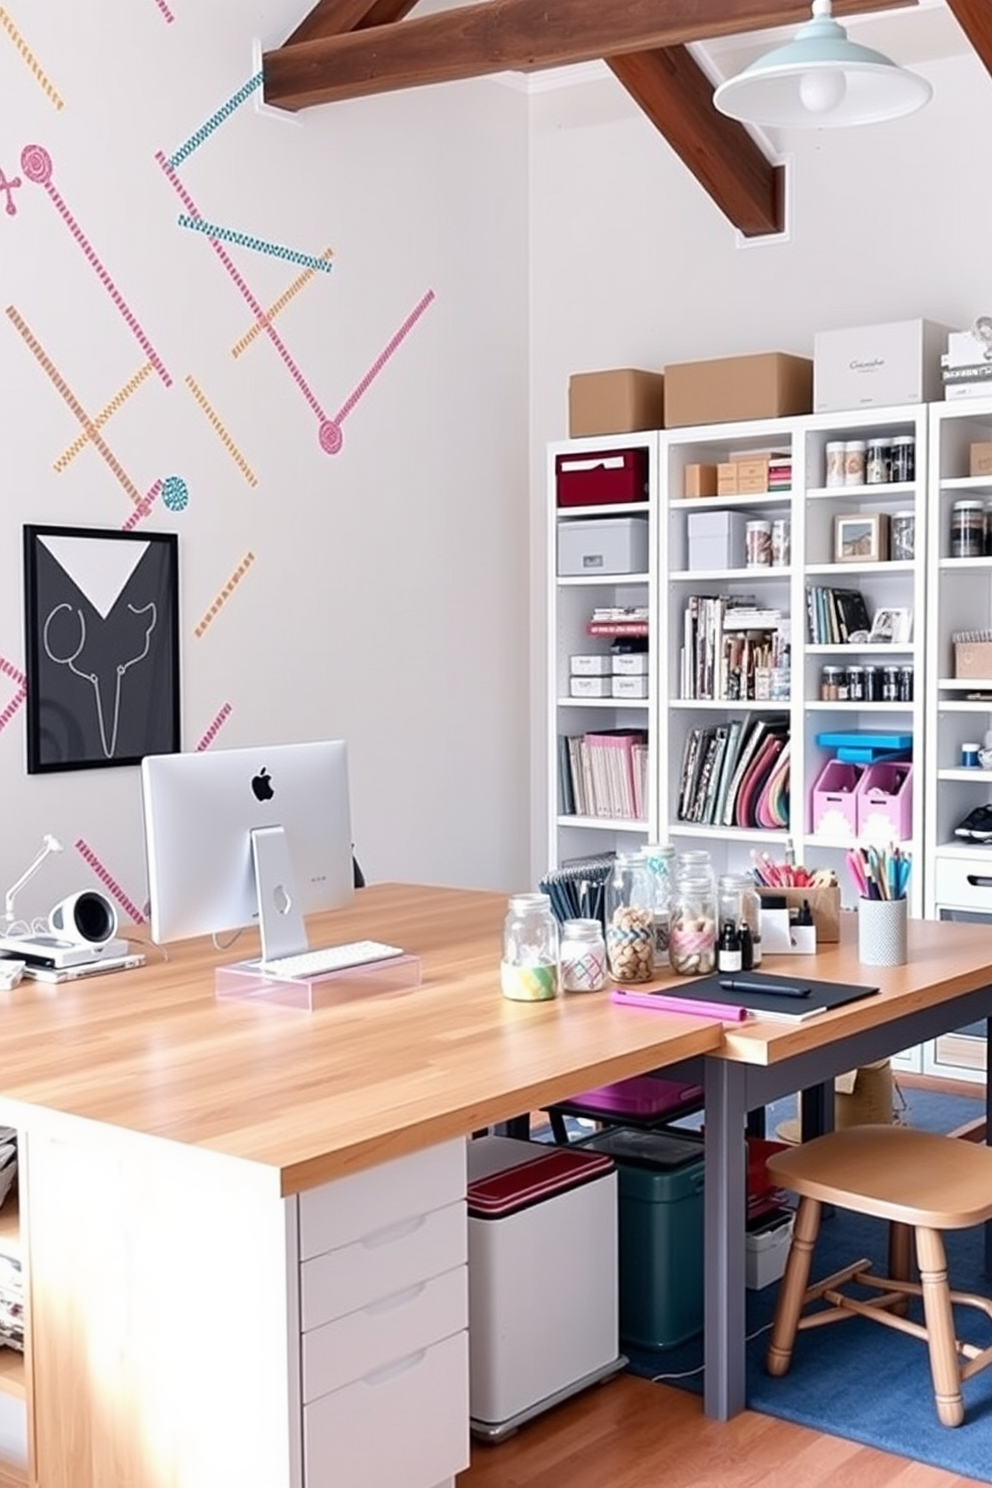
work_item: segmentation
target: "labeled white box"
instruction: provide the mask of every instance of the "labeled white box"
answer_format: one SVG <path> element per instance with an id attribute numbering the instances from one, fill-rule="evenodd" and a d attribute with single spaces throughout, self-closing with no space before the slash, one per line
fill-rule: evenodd
<path id="1" fill-rule="evenodd" d="M 941 357 L 946 348 L 950 327 L 921 319 L 818 332 L 814 338 L 814 411 L 844 411 L 861 407 L 921 403 L 942 399 Z"/>
<path id="2" fill-rule="evenodd" d="M 743 513 L 727 511 L 704 511 L 691 513 L 687 515 L 688 567 L 692 570 L 719 570 L 745 567 L 746 557 L 746 517 Z"/>
<path id="3" fill-rule="evenodd" d="M 614 698 L 641 700 L 648 698 L 648 677 L 644 675 L 614 675 L 612 679 L 612 694 Z"/>
<path id="4" fill-rule="evenodd" d="M 649 666 L 649 653 L 645 652 L 614 653 L 611 658 L 613 676 L 639 676 L 647 674 Z"/>
<path id="5" fill-rule="evenodd" d="M 753 1290 L 759 1290 L 780 1279 L 784 1271 L 794 1227 L 794 1216 L 791 1211 L 780 1209 L 772 1212 L 764 1223 L 746 1235 L 746 1288 Z"/>
<path id="6" fill-rule="evenodd" d="M 560 521 L 558 525 L 558 576 L 591 576 L 647 572 L 648 565 L 648 520 L 640 516 L 597 520 Z"/>
<path id="7" fill-rule="evenodd" d="M 577 698 L 603 698 L 611 696 L 612 676 L 571 676 L 570 681 L 570 696 Z"/>
<path id="8" fill-rule="evenodd" d="M 610 653 L 594 655 L 575 655 L 570 657 L 570 671 L 572 676 L 599 676 L 610 675 L 613 669 L 613 660 Z"/>

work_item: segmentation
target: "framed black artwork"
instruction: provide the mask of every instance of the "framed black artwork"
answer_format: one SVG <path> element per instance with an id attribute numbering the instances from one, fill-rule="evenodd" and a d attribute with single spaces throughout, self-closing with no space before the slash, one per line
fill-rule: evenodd
<path id="1" fill-rule="evenodd" d="M 177 751 L 180 747 L 178 593 L 178 538 L 173 535 L 31 525 L 24 528 L 25 624 L 27 684 L 27 767 L 29 773 L 137 764 L 145 754 Z"/>

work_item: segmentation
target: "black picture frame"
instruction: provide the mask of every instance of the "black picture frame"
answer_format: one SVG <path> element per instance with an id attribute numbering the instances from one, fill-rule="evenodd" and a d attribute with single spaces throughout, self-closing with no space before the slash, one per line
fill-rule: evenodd
<path id="1" fill-rule="evenodd" d="M 27 765 L 28 774 L 137 764 L 148 753 L 176 752 L 180 747 L 180 693 L 178 540 L 175 534 L 28 525 L 23 530 L 26 671 Z"/>

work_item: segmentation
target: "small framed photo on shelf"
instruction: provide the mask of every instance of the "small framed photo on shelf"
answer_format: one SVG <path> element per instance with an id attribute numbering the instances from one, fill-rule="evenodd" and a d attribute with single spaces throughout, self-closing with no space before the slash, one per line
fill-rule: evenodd
<path id="1" fill-rule="evenodd" d="M 874 614 L 868 643 L 904 645 L 910 643 L 912 632 L 912 611 L 907 608 L 878 608 Z"/>
<path id="2" fill-rule="evenodd" d="M 834 518 L 834 563 L 884 561 L 888 555 L 888 514 L 879 512 L 839 515 Z"/>

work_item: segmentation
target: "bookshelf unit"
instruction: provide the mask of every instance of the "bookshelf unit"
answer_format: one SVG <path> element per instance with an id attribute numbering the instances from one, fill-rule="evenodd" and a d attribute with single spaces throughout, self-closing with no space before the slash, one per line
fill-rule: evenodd
<path id="1" fill-rule="evenodd" d="M 992 502 L 992 476 L 970 476 L 970 444 L 992 441 L 992 397 L 949 401 L 930 407 L 930 442 L 928 536 L 928 669 L 931 680 L 926 710 L 926 755 L 929 762 L 926 781 L 925 914 L 935 918 L 992 920 L 992 848 L 955 837 L 955 829 L 973 809 L 992 803 L 992 770 L 961 766 L 961 745 L 981 741 L 992 726 L 992 667 L 985 676 L 959 679 L 955 673 L 953 633 L 992 628 L 992 556 L 955 557 L 951 547 L 951 511 L 957 500 Z M 924 1048 L 924 1071 L 979 1081 L 985 1080 L 985 1029 L 965 1029 L 943 1036 Z"/>
<path id="2" fill-rule="evenodd" d="M 27 1391 L 25 1357 L 22 1352 L 3 1345 L 0 1349 L 0 1488 L 28 1483 L 27 1455 Z M 16 1190 L 8 1196 L 0 1210 L 0 1256 L 21 1264 L 20 1214 Z"/>
<path id="3" fill-rule="evenodd" d="M 548 547 L 552 577 L 549 586 L 549 654 L 548 789 L 552 808 L 547 865 L 554 868 L 568 861 L 612 851 L 633 851 L 650 840 L 658 817 L 655 791 L 658 688 L 652 665 L 658 615 L 656 518 L 659 507 L 657 434 L 650 432 L 564 441 L 548 447 L 549 526 Z M 602 788 L 597 802 L 577 802 L 588 809 L 574 810 L 564 785 L 565 765 L 560 741 L 619 729 L 647 735 L 647 763 L 643 772 L 644 790 L 637 815 L 611 814 Z M 617 608 L 645 610 L 649 664 L 645 698 L 571 696 L 572 657 L 580 656 L 610 657 L 614 635 L 587 633 L 595 609 Z M 562 525 L 635 518 L 647 521 L 647 550 L 644 568 L 628 573 L 559 574 L 559 543 Z M 647 489 L 643 500 L 571 506 L 557 505 L 557 456 L 567 456 L 575 460 L 634 450 L 645 452 Z"/>

